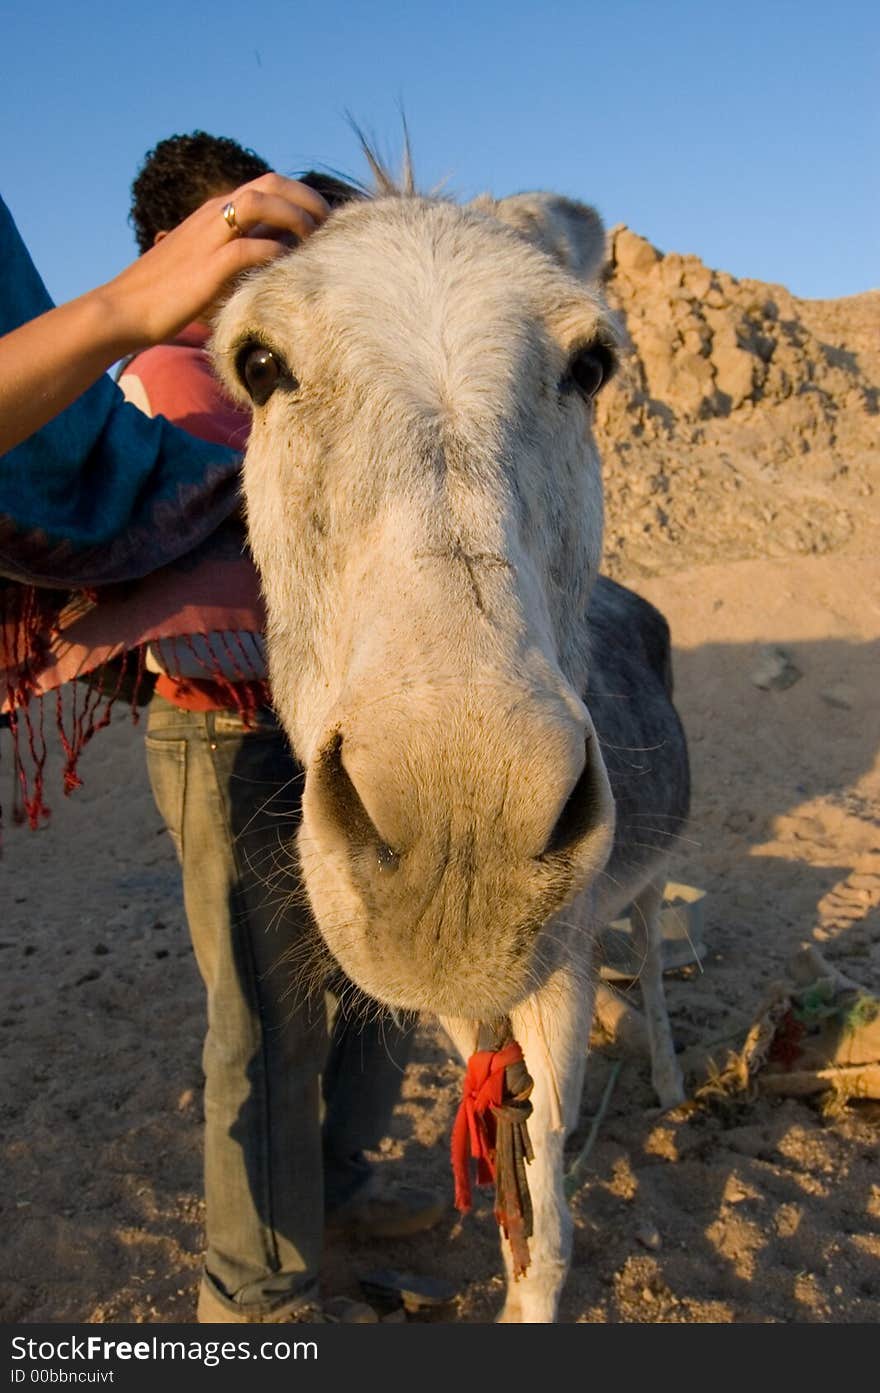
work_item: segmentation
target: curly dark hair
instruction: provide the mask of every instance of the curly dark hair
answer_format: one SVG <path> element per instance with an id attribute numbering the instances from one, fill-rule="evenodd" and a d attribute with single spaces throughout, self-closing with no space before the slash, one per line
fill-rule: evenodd
<path id="1" fill-rule="evenodd" d="M 270 167 L 260 156 L 229 138 L 211 136 L 201 130 L 188 135 L 175 135 L 161 141 L 147 153 L 131 188 L 132 204 L 129 218 L 141 253 L 153 246 L 156 233 L 173 229 L 209 198 L 230 190 L 269 171 Z"/>
<path id="2" fill-rule="evenodd" d="M 368 197 L 367 191 L 357 182 L 337 175 L 314 170 L 310 170 L 293 177 L 321 194 L 332 210 L 354 200 Z"/>

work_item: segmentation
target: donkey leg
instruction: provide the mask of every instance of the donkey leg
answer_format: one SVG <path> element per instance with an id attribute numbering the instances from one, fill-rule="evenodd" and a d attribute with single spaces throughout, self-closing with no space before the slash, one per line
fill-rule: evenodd
<path id="1" fill-rule="evenodd" d="M 633 948 L 641 964 L 639 977 L 650 1041 L 652 1068 L 652 1082 L 662 1108 L 672 1108 L 684 1101 L 685 1094 L 682 1076 L 676 1057 L 668 1015 L 663 982 L 661 911 L 663 892 L 663 878 L 655 878 L 634 899 L 631 912 Z"/>
<path id="2" fill-rule="evenodd" d="M 570 1263 L 573 1225 L 564 1191 L 564 1145 L 567 1134 L 575 1127 L 581 1097 L 594 994 L 582 975 L 568 967 L 558 970 L 546 985 L 510 1014 L 514 1036 L 522 1048 L 527 1069 L 534 1080 L 533 1112 L 528 1124 L 535 1158 L 526 1170 L 534 1215 L 534 1234 L 529 1241 L 530 1263 L 525 1276 L 514 1279 L 509 1243 L 500 1236 L 507 1274 L 507 1296 L 499 1322 L 550 1323 L 556 1319 L 558 1303 Z"/>

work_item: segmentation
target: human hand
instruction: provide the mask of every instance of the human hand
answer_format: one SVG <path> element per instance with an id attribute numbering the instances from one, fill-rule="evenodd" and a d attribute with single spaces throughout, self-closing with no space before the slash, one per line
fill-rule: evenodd
<path id="1" fill-rule="evenodd" d="M 230 193 L 209 200 L 113 280 L 95 292 L 105 306 L 121 356 L 136 349 L 165 341 L 205 312 L 237 275 L 249 268 L 266 264 L 287 251 L 293 240 L 308 237 L 326 218 L 331 210 L 321 195 L 306 185 L 269 172 Z M 235 210 L 232 224 L 223 215 L 228 204 Z"/>

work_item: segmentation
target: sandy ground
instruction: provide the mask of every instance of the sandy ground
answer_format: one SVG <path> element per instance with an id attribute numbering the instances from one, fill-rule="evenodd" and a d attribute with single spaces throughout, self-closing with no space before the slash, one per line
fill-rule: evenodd
<path id="1" fill-rule="evenodd" d="M 119 716 L 82 762 L 86 786 L 68 802 L 57 793 L 51 826 L 39 835 L 7 827 L 1 873 L 0 1129 L 3 1162 L 0 1318 L 6 1321 L 187 1321 L 193 1318 L 201 1245 L 200 1143 L 202 999 L 182 915 L 176 863 L 147 789 L 140 732 Z M 673 1027 L 694 1083 L 714 1056 L 740 1042 L 768 984 L 800 942 L 811 939 L 869 988 L 880 991 L 880 714 L 876 698 L 880 653 L 880 565 L 848 555 L 726 562 L 635 582 L 668 615 L 673 629 L 678 699 L 690 740 L 695 780 L 693 819 L 676 865 L 677 877 L 707 889 L 707 962 L 667 978 Z M 647 1061 L 630 1060 L 623 1069 L 592 1155 L 590 1177 L 575 1201 L 576 1240 L 563 1321 L 876 1321 L 880 1316 L 880 1104 L 855 1104 L 834 1121 L 803 1101 L 738 1100 L 664 1118 L 653 1113 Z M 460 1289 L 454 1318 L 487 1322 L 501 1303 L 500 1259 L 487 1199 L 463 1225 L 450 1213 L 437 1233 L 403 1243 L 329 1247 L 324 1274 L 327 1291 L 358 1295 L 358 1275 L 380 1264 L 446 1276 Z M 438 1029 L 426 1022 L 379 1165 L 450 1193 L 446 1144 L 462 1075 Z M 749 680 L 763 644 L 781 644 L 804 675 L 786 691 L 762 691 Z M 612 1050 L 595 1048 L 589 1062 L 578 1148 L 611 1068 Z M 10 762 L 3 758 L 3 802 L 9 806 Z"/>

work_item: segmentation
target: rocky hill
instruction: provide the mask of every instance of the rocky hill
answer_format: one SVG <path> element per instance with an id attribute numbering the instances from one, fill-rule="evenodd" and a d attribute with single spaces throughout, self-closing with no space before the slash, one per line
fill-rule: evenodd
<path id="1" fill-rule="evenodd" d="M 596 416 L 607 489 L 606 568 L 613 574 L 653 574 L 714 561 L 848 550 L 854 556 L 872 549 L 880 506 L 880 290 L 835 301 L 799 300 L 782 287 L 712 271 L 694 256 L 661 252 L 623 225 L 611 232 L 607 290 L 623 321 L 631 346 L 621 374 L 599 401 Z"/>

